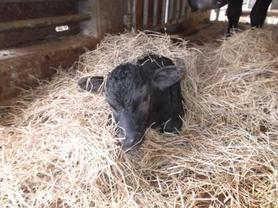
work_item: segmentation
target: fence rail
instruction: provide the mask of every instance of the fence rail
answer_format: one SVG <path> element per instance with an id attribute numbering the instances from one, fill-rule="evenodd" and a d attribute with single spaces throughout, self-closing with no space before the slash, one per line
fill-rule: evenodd
<path id="1" fill-rule="evenodd" d="M 182 22 L 186 16 L 187 6 L 187 0 L 133 0 L 132 19 L 133 17 L 133 28 L 136 30 L 158 30 L 162 29 L 167 26 L 178 24 Z"/>

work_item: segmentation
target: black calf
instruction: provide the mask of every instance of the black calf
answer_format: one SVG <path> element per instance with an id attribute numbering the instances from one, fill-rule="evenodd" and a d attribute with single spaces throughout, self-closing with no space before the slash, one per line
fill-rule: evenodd
<path id="1" fill-rule="evenodd" d="M 141 142 L 147 127 L 159 127 L 164 132 L 170 132 L 177 133 L 180 129 L 182 125 L 181 117 L 185 116 L 182 103 L 183 99 L 181 94 L 180 81 L 184 74 L 183 70 L 175 66 L 172 61 L 168 58 L 156 55 L 149 55 L 137 61 L 136 65 L 130 63 L 119 65 L 108 75 L 105 87 L 105 93 L 106 99 L 112 110 L 113 116 L 119 127 L 119 136 L 123 138 L 121 142 L 124 149 L 128 150 L 135 146 Z M 81 88 L 95 93 L 103 81 L 103 77 L 93 77 L 81 78 L 78 83 Z"/>

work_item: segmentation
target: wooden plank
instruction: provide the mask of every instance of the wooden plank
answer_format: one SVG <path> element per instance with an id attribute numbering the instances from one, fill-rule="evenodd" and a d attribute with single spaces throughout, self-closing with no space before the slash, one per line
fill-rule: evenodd
<path id="1" fill-rule="evenodd" d="M 25 19 L 41 18 L 46 17 L 61 16 L 68 15 L 77 14 L 78 12 L 76 5 L 76 2 L 65 2 L 60 1 L 56 2 L 44 2 L 22 3 L 16 3 L 4 4 L 0 4 L 0 22 L 13 21 Z"/>
<path id="2" fill-rule="evenodd" d="M 51 26 L 40 28 L 27 29 L 18 31 L 11 31 L 3 33 L 0 33 L 0 49 L 12 47 L 21 47 L 25 45 L 27 45 L 31 43 L 33 44 L 42 41 L 46 41 L 59 38 L 62 37 L 74 35 L 79 33 L 80 31 L 79 23 L 72 23 L 67 25 L 69 29 L 64 31 L 58 32 L 55 31 L 56 26 Z"/>
<path id="3" fill-rule="evenodd" d="M 173 2 L 173 13 L 171 18 L 171 22 L 173 22 L 177 19 L 175 19 L 176 15 L 177 3 L 178 0 L 172 0 Z"/>
<path id="4" fill-rule="evenodd" d="M 167 3 L 166 5 L 166 0 L 162 0 L 162 9 L 161 24 L 160 25 L 165 23 L 166 22 L 166 18 L 165 20 L 166 16 L 166 9 Z"/>
<path id="5" fill-rule="evenodd" d="M 137 30 L 137 0 L 133 0 L 132 3 L 132 28 L 135 30 Z"/>
<path id="6" fill-rule="evenodd" d="M 153 5 L 153 16 L 152 27 L 155 27 L 157 25 L 158 15 L 158 0 L 154 0 Z"/>
<path id="7" fill-rule="evenodd" d="M 185 13 L 187 5 L 187 0 L 181 0 L 181 17 L 179 18 L 183 18 L 185 15 Z"/>
<path id="8" fill-rule="evenodd" d="M 169 5 L 168 9 L 169 7 L 168 16 L 168 21 L 166 22 L 171 22 L 172 18 L 173 20 L 174 12 L 174 4 L 175 0 L 169 0 Z"/>
<path id="9" fill-rule="evenodd" d="M 86 14 L 82 14 L 78 15 L 71 15 L 55 17 L 40 18 L 34 19 L 23 20 L 8 22 L 0 23 L 0 32 L 4 32 L 11 31 L 20 30 L 24 29 L 31 28 L 45 27 L 55 25 L 60 25 L 83 21 L 88 20 L 90 19 L 90 15 Z"/>
<path id="10" fill-rule="evenodd" d="M 176 13 L 175 18 L 176 20 L 180 19 L 181 15 L 181 0 L 176 0 Z"/>
<path id="11" fill-rule="evenodd" d="M 158 0 L 157 9 L 157 21 L 156 26 L 161 24 L 162 12 L 162 0 Z"/>
<path id="12" fill-rule="evenodd" d="M 5 3 L 19 3 L 34 2 L 58 2 L 56 1 L 63 2 L 69 2 L 69 1 L 73 2 L 82 1 L 87 1 L 85 0 L 0 0 L 0 4 Z"/>
<path id="13" fill-rule="evenodd" d="M 149 0 L 144 0 L 143 3 L 144 1 L 143 5 L 144 3 L 143 8 L 143 29 L 146 29 L 148 24 L 149 10 Z"/>
<path id="14" fill-rule="evenodd" d="M 150 29 L 152 28 L 154 12 L 154 0 L 149 0 L 148 9 L 149 13 L 148 11 L 148 22 L 147 26 L 149 30 Z"/>
<path id="15" fill-rule="evenodd" d="M 135 30 L 141 30 L 143 27 L 143 0 L 136 0 L 136 15 L 135 13 L 136 17 L 136 26 Z"/>

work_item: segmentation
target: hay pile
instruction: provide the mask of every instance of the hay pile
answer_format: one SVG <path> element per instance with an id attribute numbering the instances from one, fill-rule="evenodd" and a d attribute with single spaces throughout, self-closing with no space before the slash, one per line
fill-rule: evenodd
<path id="1" fill-rule="evenodd" d="M 278 207 L 278 71 L 277 42 L 269 30 L 248 30 L 223 41 L 216 47 L 207 46 L 197 49 L 188 49 L 184 40 L 174 44 L 168 36 L 161 35 L 127 34 L 106 37 L 97 50 L 89 51 L 80 58 L 78 74 L 61 74 L 49 83 L 27 93 L 25 97 L 15 103 L 5 122 L 0 128 L 0 201 L 1 207 L 222 207 Z M 176 64 L 186 68 L 188 74 L 183 81 L 182 86 L 188 112 L 180 135 L 165 135 L 151 129 L 147 131 L 145 141 L 139 150 L 127 154 L 123 153 L 115 143 L 113 125 L 107 126 L 109 110 L 102 94 L 92 94 L 78 89 L 76 83 L 81 76 L 89 74 L 105 75 L 118 64 L 128 61 L 132 62 L 147 52 L 157 53 L 172 58 Z"/>

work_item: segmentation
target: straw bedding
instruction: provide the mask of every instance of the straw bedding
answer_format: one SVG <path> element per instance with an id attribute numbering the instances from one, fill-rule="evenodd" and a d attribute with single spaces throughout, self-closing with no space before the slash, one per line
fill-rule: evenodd
<path id="1" fill-rule="evenodd" d="M 96 50 L 85 53 L 77 64 L 78 72 L 61 73 L 50 82 L 28 92 L 20 99 L 14 101 L 0 128 L 0 207 L 160 207 L 278 207 L 278 54 L 277 36 L 269 30 L 248 30 L 234 35 L 228 39 L 220 41 L 218 45 L 210 44 L 195 48 L 189 48 L 184 40 L 172 42 L 169 36 L 158 34 L 147 36 L 142 33 L 136 34 L 124 34 L 106 37 Z M 183 95 L 186 101 L 185 106 L 187 112 L 180 135 L 162 134 L 152 129 L 147 130 L 144 142 L 140 148 L 130 153 L 124 153 L 116 144 L 114 133 L 115 124 L 108 125 L 110 111 L 102 93 L 92 94 L 78 89 L 77 82 L 80 77 L 87 75 L 105 75 L 121 62 L 133 62 L 147 52 L 157 53 L 173 59 L 176 64 L 186 69 L 186 75 L 182 83 Z"/>

